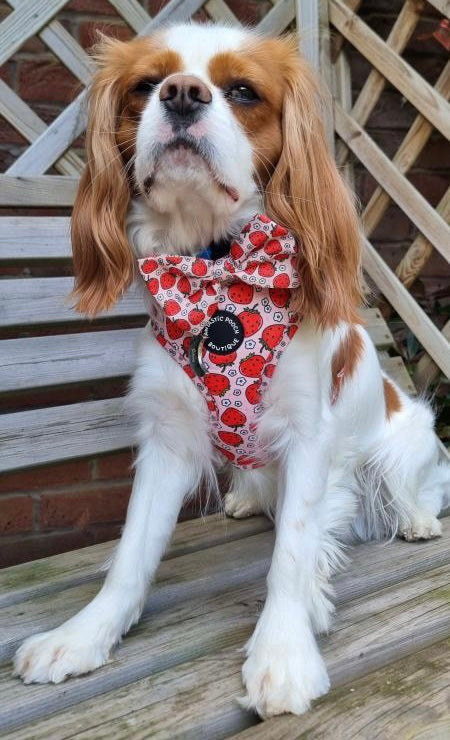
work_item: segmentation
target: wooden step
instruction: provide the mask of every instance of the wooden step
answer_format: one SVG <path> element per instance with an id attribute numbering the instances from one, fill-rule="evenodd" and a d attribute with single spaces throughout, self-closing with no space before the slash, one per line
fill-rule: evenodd
<path id="1" fill-rule="evenodd" d="M 233 698 L 241 693 L 240 668 L 243 657 L 239 650 L 251 633 L 265 596 L 265 579 L 272 547 L 272 534 L 263 532 L 169 559 L 162 563 L 141 621 L 124 641 L 111 662 L 92 674 L 57 686 L 27 686 L 9 678 L 10 667 L 6 664 L 0 676 L 2 686 L 0 724 L 4 729 L 77 705 L 73 710 L 87 733 L 97 724 L 95 705 L 102 713 L 100 724 L 105 726 L 97 737 L 127 737 L 128 721 L 141 722 L 130 709 L 134 697 L 147 696 L 142 722 L 153 727 L 153 710 L 161 714 L 167 698 L 164 687 L 173 694 L 177 710 L 164 712 L 170 733 L 172 718 L 185 721 L 184 710 L 185 698 L 192 711 L 193 733 L 206 721 L 199 688 L 205 674 L 205 707 L 209 705 L 216 724 L 230 733 L 248 725 L 249 716 L 236 705 Z M 368 543 L 355 548 L 349 570 L 334 579 L 338 616 L 330 636 L 323 639 L 323 649 L 334 685 L 353 679 L 450 634 L 450 613 L 447 596 L 450 554 L 450 521 L 445 519 L 443 539 L 417 545 L 397 541 L 390 543 Z M 4 659 L 8 659 L 24 636 L 56 625 L 72 614 L 97 592 L 99 583 L 91 581 L 52 593 L 37 592 L 28 602 L 18 602 L 0 610 L 1 648 Z M 40 725 L 33 726 L 32 737 L 43 737 L 50 727 L 44 721 L 41 735 Z M 215 693 L 215 682 L 222 680 L 222 702 Z M 184 696 L 190 685 L 196 700 Z M 64 712 L 64 728 L 71 716 Z M 230 521 L 227 526 L 232 531 L 235 522 Z M 187 732 L 189 725 L 177 725 Z"/>

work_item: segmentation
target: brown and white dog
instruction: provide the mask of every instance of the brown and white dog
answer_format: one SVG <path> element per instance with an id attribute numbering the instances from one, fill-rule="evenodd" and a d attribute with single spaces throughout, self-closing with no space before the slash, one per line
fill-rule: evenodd
<path id="1" fill-rule="evenodd" d="M 248 646 L 242 675 L 246 690 L 244 705 L 265 717 L 284 712 L 303 713 L 330 685 L 313 633 L 328 630 L 332 613 L 329 577 L 343 559 L 340 545 L 352 532 L 363 538 L 400 535 L 410 540 L 439 536 L 438 514 L 449 486 L 449 467 L 439 465 L 431 409 L 422 401 L 409 399 L 380 369 L 373 346 L 358 317 L 360 298 L 360 241 L 355 207 L 325 145 L 317 86 L 293 39 L 264 37 L 246 29 L 194 24 L 173 26 L 127 43 L 104 40 L 98 52 L 98 68 L 91 90 L 87 145 L 88 161 L 74 207 L 72 233 L 78 310 L 91 316 L 114 305 L 133 279 L 137 257 L 166 253 L 193 254 L 213 242 L 234 238 L 254 214 L 264 212 L 298 237 L 300 286 L 293 297 L 303 323 L 282 356 L 265 396 L 257 432 L 272 456 L 270 465 L 252 471 L 233 470 L 224 508 L 235 518 L 262 511 L 275 512 L 276 538 L 265 606 Z M 104 665 L 116 643 L 140 617 L 146 592 L 175 525 L 183 500 L 196 489 L 202 477 L 213 481 L 217 455 L 211 443 L 206 403 L 190 379 L 147 330 L 143 332 L 130 398 L 139 419 L 139 451 L 132 497 L 123 534 L 101 592 L 81 612 L 53 631 L 30 637 L 17 652 L 14 670 L 27 682 L 58 682 Z"/>

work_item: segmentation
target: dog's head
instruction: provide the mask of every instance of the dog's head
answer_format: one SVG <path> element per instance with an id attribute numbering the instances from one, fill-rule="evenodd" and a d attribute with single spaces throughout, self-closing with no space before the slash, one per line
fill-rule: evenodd
<path id="1" fill-rule="evenodd" d="M 268 215 L 294 232 L 299 240 L 299 269 L 302 283 L 296 300 L 297 308 L 324 326 L 332 326 L 341 320 L 353 320 L 359 297 L 359 238 L 357 221 L 352 201 L 327 150 L 320 114 L 320 98 L 314 76 L 298 52 L 293 38 L 267 38 L 246 30 L 219 26 L 181 25 L 129 42 L 103 40 L 97 53 L 98 69 L 91 88 L 87 140 L 87 165 L 80 184 L 71 221 L 78 310 L 93 315 L 112 306 L 133 279 L 134 258 L 126 233 L 126 220 L 133 200 L 152 225 L 147 253 L 156 248 L 181 252 L 199 250 L 210 242 L 235 234 L 250 216 L 263 207 Z"/>

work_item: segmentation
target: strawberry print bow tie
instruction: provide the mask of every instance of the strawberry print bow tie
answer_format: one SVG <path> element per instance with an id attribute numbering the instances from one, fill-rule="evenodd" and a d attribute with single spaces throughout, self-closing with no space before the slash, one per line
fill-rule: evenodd
<path id="1" fill-rule="evenodd" d="M 229 310 L 228 303 L 250 306 L 256 292 L 262 288 L 288 290 L 295 289 L 299 284 L 299 277 L 296 268 L 297 244 L 295 237 L 284 227 L 276 223 L 263 214 L 254 216 L 244 228 L 238 238 L 231 243 L 229 254 L 215 261 L 196 256 L 161 255 L 138 260 L 140 272 L 150 293 L 163 310 L 166 317 L 167 330 L 170 338 L 178 340 L 186 331 L 195 336 L 203 331 L 204 327 L 219 308 Z M 226 294 L 223 288 L 229 284 Z"/>

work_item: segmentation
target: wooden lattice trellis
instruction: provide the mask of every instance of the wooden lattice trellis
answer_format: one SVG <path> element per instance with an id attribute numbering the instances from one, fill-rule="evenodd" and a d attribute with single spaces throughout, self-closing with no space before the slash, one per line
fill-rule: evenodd
<path id="1" fill-rule="evenodd" d="M 446 223 L 449 210 L 448 192 L 435 211 L 405 176 L 436 129 L 447 138 L 450 133 L 450 119 L 447 101 L 450 85 L 448 64 L 433 88 L 400 56 L 421 18 L 423 0 L 406 0 L 385 42 L 358 17 L 359 0 L 273 0 L 258 28 L 276 34 L 291 26 L 296 19 L 302 34 L 302 50 L 334 92 L 334 125 L 337 136 L 336 162 L 351 176 L 349 153 L 357 157 L 379 184 L 363 211 L 365 269 L 378 288 L 416 336 L 426 352 L 418 366 L 419 380 L 442 371 L 450 377 L 449 323 L 440 332 L 407 290 L 435 249 L 448 260 L 450 256 L 450 231 Z M 35 34 L 82 85 L 82 91 L 49 126 L 4 82 L 0 80 L 0 114 L 31 144 L 0 177 L 0 207 L 71 207 L 84 163 L 72 146 L 84 129 L 86 89 L 92 74 L 91 59 L 56 17 L 69 0 L 7 0 L 13 10 L 0 25 L 0 67 Z M 91 336 L 73 333 L 55 338 L 11 339 L 10 353 L 18 357 L 19 375 L 6 372 L 4 389 L 8 391 L 126 375 L 130 372 L 128 354 L 133 330 L 115 331 L 114 372 L 109 371 L 112 332 L 103 331 Z M 55 429 L 74 428 L 73 456 L 123 447 L 130 440 L 122 425 L 115 427 L 111 420 L 119 415 L 116 398 L 48 409 L 31 410 L 11 415 L 10 438 L 16 442 L 25 429 L 35 448 L 33 464 L 56 460 L 63 450 L 49 450 L 49 439 L 53 439 Z M 39 279 L 15 278 L 2 281 L 0 307 L 4 327 L 37 327 L 43 323 L 73 327 L 78 318 L 64 303 L 73 282 L 68 276 Z M 14 261 L 66 259 L 71 256 L 67 217 L 11 217 L 0 220 L 0 259 Z M 391 162 L 364 129 L 388 79 L 416 109 L 417 117 Z M 172 0 L 152 19 L 136 0 L 109 0 L 121 18 L 138 34 L 146 34 L 167 21 L 183 21 L 201 9 L 213 20 L 239 22 L 224 0 Z M 420 231 L 394 273 L 369 242 L 369 238 L 393 200 Z M 352 103 L 345 40 L 354 46 L 373 67 L 356 101 Z M 108 316 L 135 318 L 142 315 L 141 300 L 132 289 Z M 24 441 L 6 467 L 20 465 L 30 441 Z M 77 351 L 97 355 L 88 368 L 79 361 Z M 330 27 L 335 39 L 336 57 L 331 65 L 329 53 Z M 432 0 L 432 5 L 444 15 L 448 10 L 448 1 Z M 65 353 L 71 353 L 72 362 L 67 364 Z M 46 174 L 53 169 L 59 174 Z"/>
<path id="2" fill-rule="evenodd" d="M 406 0 L 385 42 L 356 15 L 361 0 L 330 0 L 328 5 L 330 24 L 370 62 L 373 67 L 355 102 L 351 102 L 349 67 L 341 43 L 334 64 L 337 94 L 334 106 L 335 128 L 340 140 L 336 154 L 338 166 L 345 166 L 350 150 L 364 165 L 378 184 L 362 214 L 365 236 L 363 264 L 365 269 L 389 302 L 413 332 L 428 353 L 419 361 L 416 380 L 422 385 L 442 370 L 448 377 L 450 370 L 450 321 L 440 331 L 413 298 L 408 289 L 420 273 L 436 248 L 448 262 L 450 258 L 450 231 L 447 224 L 450 213 L 449 190 L 434 210 L 405 176 L 416 161 L 436 128 L 447 140 L 450 136 L 450 111 L 447 101 L 450 91 L 450 63 L 446 64 L 434 87 L 426 82 L 401 56 L 419 21 L 425 4 L 422 0 Z M 367 133 L 364 128 L 388 81 L 415 107 L 417 116 L 391 161 Z M 392 198 L 420 231 L 393 273 L 369 242 L 370 237 L 388 209 Z M 450 4 L 444 0 L 429 0 L 432 5 L 448 18 Z"/>

